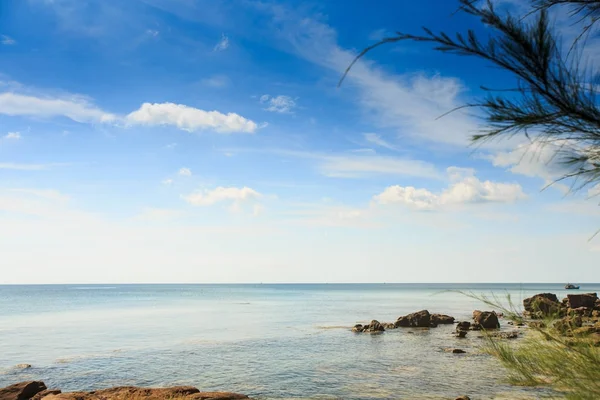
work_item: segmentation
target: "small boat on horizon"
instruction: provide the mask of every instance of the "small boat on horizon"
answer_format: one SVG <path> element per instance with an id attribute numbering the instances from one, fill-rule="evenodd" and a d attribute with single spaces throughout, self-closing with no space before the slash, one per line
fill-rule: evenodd
<path id="1" fill-rule="evenodd" d="M 569 284 L 565 285 L 565 289 L 570 290 L 580 289 L 580 286 L 576 285 L 575 285 L 568 283 Z"/>

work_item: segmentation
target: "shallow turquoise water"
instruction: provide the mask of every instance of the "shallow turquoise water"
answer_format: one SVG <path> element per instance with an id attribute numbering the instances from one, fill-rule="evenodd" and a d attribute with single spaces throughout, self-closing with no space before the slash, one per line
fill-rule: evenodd
<path id="1" fill-rule="evenodd" d="M 522 392 L 535 397 L 541 392 L 503 385 L 504 371 L 494 360 L 476 351 L 481 339 L 474 332 L 465 341 L 452 337 L 452 325 L 430 329 L 399 329 L 375 336 L 353 334 L 348 330 L 353 324 L 372 320 L 393 321 L 400 315 L 426 308 L 433 312 L 448 313 L 460 319 L 468 319 L 473 309 L 482 308 L 478 302 L 454 291 L 461 290 L 503 297 L 509 292 L 516 301 L 535 293 L 550 291 L 562 297 L 567 293 L 561 285 L 543 284 L 445 284 L 388 284 L 324 285 L 94 285 L 0 286 L 0 387 L 26 379 L 41 379 L 51 386 L 67 390 L 91 389 L 125 384 L 159 386 L 188 384 L 207 390 L 225 390 L 241 392 L 257 398 L 322 398 L 363 399 L 453 398 L 462 393 L 479 398 L 513 398 Z M 443 352 L 446 347 L 459 347 L 468 351 L 464 356 Z M 600 284 L 582 285 L 581 292 L 600 291 Z M 33 368 L 21 371 L 13 367 L 20 363 L 31 363 Z"/>

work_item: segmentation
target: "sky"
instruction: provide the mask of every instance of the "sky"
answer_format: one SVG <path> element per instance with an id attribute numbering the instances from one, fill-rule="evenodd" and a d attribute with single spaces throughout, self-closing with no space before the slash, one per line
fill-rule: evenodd
<path id="1" fill-rule="evenodd" d="M 336 84 L 358 51 L 395 31 L 418 32 L 422 25 L 453 33 L 471 27 L 481 36 L 490 33 L 470 16 L 455 14 L 456 2 L 443 0 L 426 5 L 416 2 L 381 1 L 376 8 L 362 1 L 156 0 L 22 0 L 0 4 L 0 284 L 55 283 L 438 282 L 600 282 L 600 237 L 589 240 L 599 227 L 600 208 L 593 196 L 600 186 L 569 194 L 564 183 L 544 188 L 564 172 L 550 148 L 531 145 L 522 137 L 472 147 L 468 138 L 482 127 L 476 111 L 442 114 L 482 95 L 480 86 L 510 86 L 511 77 L 479 60 L 437 53 L 422 43 L 402 43 L 381 47 L 356 64 L 341 87 Z"/>

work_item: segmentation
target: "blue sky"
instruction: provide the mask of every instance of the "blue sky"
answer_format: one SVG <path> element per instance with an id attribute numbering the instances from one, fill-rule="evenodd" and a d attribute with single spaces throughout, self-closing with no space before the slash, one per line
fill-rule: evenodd
<path id="1" fill-rule="evenodd" d="M 379 48 L 354 67 L 341 89 L 336 82 L 357 51 L 396 30 L 415 32 L 423 25 L 451 32 L 470 26 L 483 36 L 489 33 L 466 15 L 454 14 L 455 2 L 438 0 L 434 5 L 386 1 L 374 8 L 361 1 L 299 2 L 178 0 L 79 1 L 73 0 L 28 0 L 3 4 L 0 16 L 0 224 L 1 283 L 122 282 L 264 282 L 599 281 L 600 239 L 587 241 L 599 226 L 597 201 L 588 199 L 598 188 L 567 196 L 565 184 L 540 190 L 563 172 L 548 148 L 540 148 L 520 138 L 471 148 L 467 138 L 478 130 L 478 115 L 457 112 L 437 120 L 442 114 L 480 95 L 479 85 L 498 87 L 510 85 L 510 77 L 480 61 L 436 53 L 422 44 L 406 43 Z"/>

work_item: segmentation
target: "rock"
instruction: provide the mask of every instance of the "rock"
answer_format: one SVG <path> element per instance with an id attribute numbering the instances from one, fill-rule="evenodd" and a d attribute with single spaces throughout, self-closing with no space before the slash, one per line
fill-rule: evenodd
<path id="1" fill-rule="evenodd" d="M 358 333 L 363 332 L 364 328 L 362 324 L 357 324 L 352 328 L 352 332 L 354 332 Z"/>
<path id="2" fill-rule="evenodd" d="M 523 301 L 524 308 L 526 313 L 533 318 L 540 319 L 552 315 L 559 314 L 561 309 L 562 304 L 558 300 L 557 295 L 550 293 L 541 293 L 525 299 Z"/>
<path id="3" fill-rule="evenodd" d="M 395 329 L 397 328 L 394 323 L 382 323 L 381 325 L 383 326 L 385 330 L 391 329 Z"/>
<path id="4" fill-rule="evenodd" d="M 33 367 L 29 364 L 23 363 L 24 364 L 19 364 L 15 365 L 15 368 L 20 369 L 27 369 Z"/>
<path id="5" fill-rule="evenodd" d="M 568 308 L 567 311 L 567 315 L 578 315 L 584 317 L 591 317 L 592 315 L 593 310 L 592 308 L 584 307 L 579 307 L 577 308 Z"/>
<path id="6" fill-rule="evenodd" d="M 587 293 L 585 294 L 571 294 L 567 295 L 568 303 L 569 308 L 574 309 L 581 307 L 594 308 L 596 303 L 598 299 L 597 293 Z"/>
<path id="7" fill-rule="evenodd" d="M 567 335 L 572 335 L 574 329 L 582 327 L 583 323 L 581 316 L 569 316 L 558 320 L 554 322 L 554 328 L 558 330 L 561 333 Z"/>
<path id="8" fill-rule="evenodd" d="M 38 393 L 43 391 L 47 389 L 44 383 L 40 381 L 28 381 L 19 383 L 0 389 L 0 400 L 21 400 L 30 399 Z"/>
<path id="9" fill-rule="evenodd" d="M 455 320 L 455 318 L 451 316 L 440 314 L 432 314 L 431 317 L 431 321 L 435 323 L 436 324 L 453 324 Z"/>
<path id="10" fill-rule="evenodd" d="M 139 400 L 143 399 L 152 400 L 182 399 L 199 400 L 238 400 L 249 399 L 249 397 L 240 394 L 225 392 L 200 392 L 197 388 L 191 387 L 177 387 L 161 389 L 152 389 L 133 387 L 117 387 L 114 388 L 90 392 L 80 392 L 53 394 L 44 397 L 43 400 L 115 400 L 134 399 Z"/>
<path id="11" fill-rule="evenodd" d="M 496 329 L 500 327 L 497 315 L 494 311 L 484 311 L 474 310 L 473 313 L 473 318 L 476 325 L 483 329 Z"/>
<path id="12" fill-rule="evenodd" d="M 422 311 L 415 312 L 402 317 L 399 317 L 395 324 L 398 327 L 431 327 L 431 316 L 428 310 L 420 310 Z"/>
<path id="13" fill-rule="evenodd" d="M 381 332 L 385 331 L 385 329 L 381 324 L 380 322 L 376 320 L 372 320 L 370 324 L 366 327 L 365 331 L 372 332 Z"/>
<path id="14" fill-rule="evenodd" d="M 455 334 L 457 338 L 465 338 L 468 332 L 467 330 L 457 330 Z"/>
<path id="15" fill-rule="evenodd" d="M 458 322 L 456 329 L 457 331 L 462 330 L 466 331 L 467 329 L 468 331 L 471 325 L 472 324 L 468 321 L 460 321 L 462 322 Z"/>
<path id="16" fill-rule="evenodd" d="M 444 349 L 445 352 L 449 352 L 455 354 L 463 354 L 467 352 L 463 350 L 458 348 L 447 348 L 449 349 Z"/>
<path id="17" fill-rule="evenodd" d="M 489 334 L 489 336 L 496 338 L 505 339 L 514 339 L 518 338 L 519 332 L 517 331 L 505 331 L 501 332 L 494 332 Z"/>
<path id="18" fill-rule="evenodd" d="M 61 390 L 56 390 L 52 389 L 54 390 L 45 390 L 36 394 L 32 399 L 33 400 L 39 400 L 47 396 L 52 395 L 60 394 L 61 392 Z"/>
<path id="19" fill-rule="evenodd" d="M 463 395 L 463 396 L 458 397 L 454 400 L 471 400 L 469 396 Z"/>

